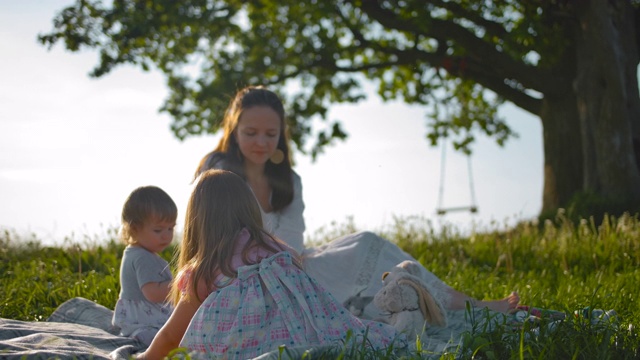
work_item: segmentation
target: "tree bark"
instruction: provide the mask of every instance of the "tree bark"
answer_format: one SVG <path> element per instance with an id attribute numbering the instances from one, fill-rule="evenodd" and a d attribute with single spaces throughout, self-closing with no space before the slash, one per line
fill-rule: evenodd
<path id="1" fill-rule="evenodd" d="M 574 86 L 581 129 L 584 174 L 583 191 L 600 195 L 614 202 L 634 201 L 640 198 L 640 173 L 634 147 L 634 138 L 639 139 L 637 126 L 640 103 L 637 81 L 637 70 L 638 56 L 635 40 L 633 10 L 627 0 L 614 0 L 606 2 L 599 0 L 577 1 L 576 13 L 578 20 L 576 35 L 577 74 Z"/>
<path id="2" fill-rule="evenodd" d="M 562 97 L 545 96 L 540 115 L 542 121 L 544 148 L 544 178 L 543 199 L 541 213 L 549 213 L 567 205 L 575 193 L 581 191 L 582 187 L 583 173 L 581 136 L 578 131 L 579 127 L 579 121 L 574 94 L 568 89 Z"/>
<path id="3" fill-rule="evenodd" d="M 544 94 L 539 115 L 542 122 L 543 135 L 544 169 L 543 197 L 541 215 L 555 214 L 558 208 L 566 207 L 575 194 L 582 190 L 584 173 L 583 154 L 583 137 L 580 133 L 580 123 L 573 84 L 576 74 L 576 53 L 575 42 L 567 40 L 567 45 L 557 62 L 545 63 L 546 59 L 541 59 L 541 67 L 548 68 L 552 75 L 549 79 L 553 82 L 545 87 L 553 90 Z M 565 28 L 563 32 L 567 34 L 575 34 L 575 22 L 567 21 L 562 24 Z"/>

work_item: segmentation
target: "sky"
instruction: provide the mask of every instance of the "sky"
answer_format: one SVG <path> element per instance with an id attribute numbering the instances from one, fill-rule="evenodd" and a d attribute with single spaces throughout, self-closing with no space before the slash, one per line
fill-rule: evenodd
<path id="1" fill-rule="evenodd" d="M 201 157 L 215 147 L 220 135 L 197 136 L 179 142 L 170 131 L 171 117 L 158 111 L 169 92 L 160 72 L 144 72 L 132 66 L 122 66 L 98 80 L 87 76 L 99 60 L 96 51 L 66 52 L 60 43 L 50 50 L 36 42 L 37 34 L 51 31 L 53 17 L 73 0 L 23 0 L 0 2 L 0 171 L 0 228 L 22 235 L 34 234 L 44 243 L 59 243 L 66 238 L 78 241 L 89 238 L 99 238 L 110 229 L 119 226 L 122 204 L 132 190 L 141 185 L 156 185 L 166 190 L 178 205 L 178 231 L 191 189 L 191 177 Z M 439 205 L 443 147 L 431 147 L 427 141 L 426 109 L 397 102 L 383 103 L 371 91 L 368 100 L 354 105 L 336 105 L 329 113 L 330 119 L 341 119 L 349 138 L 325 150 L 315 162 L 300 153 L 294 154 L 296 172 L 302 177 L 307 237 L 351 220 L 358 229 L 376 231 L 392 226 L 397 219 L 410 219 L 438 230 L 447 225 L 463 232 L 506 226 L 535 217 L 541 209 L 543 181 L 542 130 L 539 119 L 509 104 L 503 106 L 500 113 L 519 136 L 500 148 L 493 140 L 480 136 L 470 160 L 473 186 L 478 213 L 457 212 L 437 217 L 435 208 L 471 205 L 468 158 L 445 148 L 443 196 Z"/>

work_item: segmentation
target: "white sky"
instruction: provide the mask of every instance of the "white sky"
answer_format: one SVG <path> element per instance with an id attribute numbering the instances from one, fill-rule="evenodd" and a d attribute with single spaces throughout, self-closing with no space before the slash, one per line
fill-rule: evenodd
<path id="1" fill-rule="evenodd" d="M 107 228 L 118 225 L 122 202 L 135 187 L 152 184 L 162 187 L 177 203 L 181 223 L 189 193 L 191 176 L 200 158 L 217 144 L 218 136 L 191 138 L 180 143 L 170 132 L 168 115 L 157 112 L 167 94 L 162 74 L 156 72 L 145 73 L 131 66 L 121 67 L 101 79 L 90 79 L 87 74 L 97 63 L 96 52 L 71 53 L 64 51 L 60 43 L 50 51 L 36 42 L 36 35 L 51 31 L 54 14 L 73 1 L 69 0 L 0 1 L 0 228 L 12 229 L 21 234 L 32 232 L 45 242 L 59 242 L 65 237 L 76 239 L 99 236 Z M 348 140 L 326 150 L 315 163 L 298 153 L 296 170 L 303 178 L 307 235 L 332 222 L 343 223 L 350 215 L 360 229 L 377 230 L 392 224 L 394 217 L 419 216 L 430 219 L 436 228 L 444 224 L 452 224 L 460 229 L 508 224 L 535 216 L 541 208 L 543 177 L 542 139 L 539 119 L 508 105 L 501 112 L 520 136 L 501 148 L 491 140 L 482 137 L 471 160 L 479 214 L 455 213 L 442 217 L 435 216 L 439 191 L 441 148 L 431 148 L 426 140 L 425 109 L 394 103 L 383 104 L 373 94 L 368 101 L 357 105 L 335 106 L 330 117 L 341 119 L 350 136 Z M 466 158 L 449 149 L 447 153 L 444 207 L 469 205 L 470 199 Z"/>

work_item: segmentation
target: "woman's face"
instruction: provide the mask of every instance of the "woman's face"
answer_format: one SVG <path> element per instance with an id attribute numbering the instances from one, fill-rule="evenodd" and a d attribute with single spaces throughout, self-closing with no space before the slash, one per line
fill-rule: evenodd
<path id="1" fill-rule="evenodd" d="M 281 120 L 278 114 L 274 110 L 267 106 L 255 106 L 243 111 L 238 121 L 238 125 L 235 134 L 236 139 L 242 154 L 246 162 L 256 165 L 264 165 L 271 157 L 275 151 L 279 141 Z"/>

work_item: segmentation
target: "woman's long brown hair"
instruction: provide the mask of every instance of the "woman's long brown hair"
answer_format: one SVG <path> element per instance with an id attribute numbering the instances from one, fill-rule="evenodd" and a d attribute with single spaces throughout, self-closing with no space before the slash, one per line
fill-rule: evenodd
<path id="1" fill-rule="evenodd" d="M 219 168 L 221 163 L 223 169 L 234 172 L 246 180 L 243 164 L 244 160 L 235 136 L 234 135 L 243 112 L 250 108 L 260 106 L 268 107 L 278 114 L 280 118 L 280 132 L 277 147 L 284 155 L 284 160 L 277 165 L 268 160 L 265 166 L 265 171 L 272 189 L 271 205 L 274 211 L 282 210 L 292 202 L 294 194 L 292 176 L 292 166 L 289 147 L 289 139 L 285 117 L 284 107 L 279 97 L 273 92 L 261 86 L 250 86 L 240 90 L 232 100 L 226 110 L 222 124 L 224 133 L 216 148 L 202 158 L 194 175 L 194 181 L 201 172 L 213 168 Z"/>

